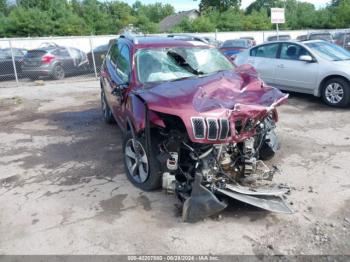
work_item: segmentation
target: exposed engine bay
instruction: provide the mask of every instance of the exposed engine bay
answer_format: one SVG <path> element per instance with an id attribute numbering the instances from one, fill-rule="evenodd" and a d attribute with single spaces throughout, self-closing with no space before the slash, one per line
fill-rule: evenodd
<path id="1" fill-rule="evenodd" d="M 184 129 L 161 129 L 157 141 L 162 141 L 158 145 L 159 154 L 157 158 L 163 168 L 163 188 L 168 192 L 174 192 L 183 203 L 183 220 L 187 222 L 195 222 L 206 217 L 215 215 L 227 207 L 226 198 L 232 198 L 269 211 L 283 213 L 294 213 L 283 200 L 283 195 L 287 193 L 288 189 L 270 185 L 274 175 L 277 171 L 276 167 L 270 170 L 263 161 L 273 157 L 279 146 L 275 131 L 275 123 L 271 113 L 251 127 L 256 129 L 255 135 L 246 139 L 242 142 L 237 143 L 205 144 L 194 143 L 189 140 Z M 167 124 L 173 127 L 176 123 Z M 225 127 L 220 125 L 221 130 Z"/>

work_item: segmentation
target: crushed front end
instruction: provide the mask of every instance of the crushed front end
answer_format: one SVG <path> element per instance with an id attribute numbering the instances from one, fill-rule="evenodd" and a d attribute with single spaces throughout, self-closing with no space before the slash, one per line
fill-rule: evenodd
<path id="1" fill-rule="evenodd" d="M 150 93 L 145 93 L 143 96 L 152 114 L 157 115 L 157 121 L 151 122 L 152 142 L 155 146 L 153 150 L 157 152 L 157 161 L 162 170 L 163 176 L 163 188 L 170 192 L 174 192 L 183 203 L 183 220 L 187 222 L 195 222 L 206 217 L 215 215 L 227 207 L 226 199 L 232 198 L 269 211 L 283 213 L 289 213 L 293 212 L 284 201 L 284 196 L 289 189 L 272 186 L 272 179 L 277 170 L 268 168 L 263 161 L 272 158 L 279 147 L 277 137 L 275 133 L 275 125 L 278 120 L 276 107 L 285 102 L 288 96 L 274 88 L 265 86 L 258 81 L 252 82 L 247 86 L 240 84 L 241 88 L 232 88 L 233 81 L 237 85 L 237 80 L 226 76 L 196 88 L 194 92 L 187 92 L 187 96 L 177 97 L 177 103 L 182 104 L 176 108 L 170 104 L 174 101 L 169 99 L 160 105 L 159 101 L 168 95 L 160 86 L 155 92 L 163 95 L 161 99 L 152 97 Z"/>

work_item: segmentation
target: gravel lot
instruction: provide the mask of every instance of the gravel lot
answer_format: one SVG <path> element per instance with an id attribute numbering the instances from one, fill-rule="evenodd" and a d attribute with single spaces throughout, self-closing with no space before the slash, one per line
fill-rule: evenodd
<path id="1" fill-rule="evenodd" d="M 283 148 L 269 165 L 276 164 L 283 173 L 275 177 L 276 181 L 290 185 L 292 190 L 289 200 L 297 213 L 291 215 L 272 214 L 235 202 L 223 212 L 221 220 L 210 219 L 194 224 L 182 223 L 175 205 L 177 201 L 173 195 L 167 195 L 163 192 L 145 193 L 133 187 L 126 179 L 122 162 L 121 146 L 122 140 L 120 132 L 116 125 L 108 126 L 102 120 L 99 107 L 99 87 L 96 81 L 82 82 L 0 89 L 0 254 L 247 254 L 350 254 L 350 132 L 349 109 L 333 109 L 323 105 L 317 98 L 293 94 L 288 104 L 280 108 L 280 121 L 278 131 Z"/>

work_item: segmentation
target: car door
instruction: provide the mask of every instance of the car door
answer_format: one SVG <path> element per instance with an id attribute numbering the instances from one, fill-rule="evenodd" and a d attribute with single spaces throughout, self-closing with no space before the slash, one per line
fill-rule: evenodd
<path id="1" fill-rule="evenodd" d="M 250 50 L 250 54 L 247 60 L 247 63 L 252 65 L 258 72 L 259 73 L 261 78 L 268 84 L 274 84 L 275 71 L 277 60 L 277 55 L 279 47 L 279 43 L 270 43 L 272 44 L 267 44 L 258 46 Z"/>
<path id="2" fill-rule="evenodd" d="M 121 41 L 119 41 L 111 47 L 108 55 L 106 61 L 107 74 L 106 79 L 105 92 L 108 103 L 119 125 L 123 127 L 126 121 L 123 117 L 124 106 L 123 105 L 130 81 L 131 65 L 130 53 L 130 49 L 127 44 L 126 44 Z"/>
<path id="3" fill-rule="evenodd" d="M 275 86 L 285 90 L 308 93 L 314 94 L 314 89 L 317 85 L 318 71 L 319 64 L 315 61 L 311 62 L 300 61 L 300 56 L 312 56 L 305 48 L 297 43 L 282 43 L 281 46 L 278 62 L 275 68 Z"/>

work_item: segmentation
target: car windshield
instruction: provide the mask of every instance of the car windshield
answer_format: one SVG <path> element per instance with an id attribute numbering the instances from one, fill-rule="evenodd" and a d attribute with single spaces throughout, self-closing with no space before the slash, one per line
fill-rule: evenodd
<path id="1" fill-rule="evenodd" d="M 241 39 L 243 40 L 228 40 L 223 43 L 222 47 L 225 48 L 231 47 L 246 48 L 248 47 L 248 42 L 249 41 Z"/>
<path id="2" fill-rule="evenodd" d="M 306 45 L 310 48 L 318 55 L 323 58 L 328 60 L 335 61 L 350 60 L 350 52 L 343 48 L 339 46 L 326 42 L 314 42 L 312 43 L 307 43 Z"/>
<path id="3" fill-rule="evenodd" d="M 138 78 L 141 83 L 159 82 L 168 81 L 174 81 L 186 78 L 206 75 L 225 70 L 232 70 L 234 66 L 221 52 L 214 48 L 201 48 L 196 47 L 192 48 L 183 48 L 141 49 L 136 54 L 137 70 Z"/>

